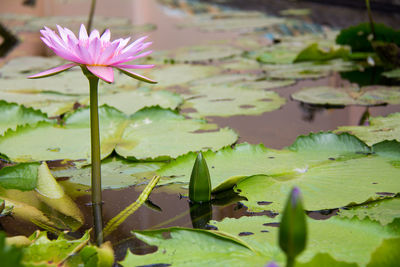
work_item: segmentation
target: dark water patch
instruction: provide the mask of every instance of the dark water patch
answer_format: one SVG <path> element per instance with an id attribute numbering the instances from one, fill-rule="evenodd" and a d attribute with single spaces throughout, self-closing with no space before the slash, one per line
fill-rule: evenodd
<path id="1" fill-rule="evenodd" d="M 254 235 L 254 233 L 250 232 L 242 232 L 238 234 L 240 235 L 238 236 L 245 236 Z"/>
<path id="2" fill-rule="evenodd" d="M 324 220 L 328 219 L 333 216 L 337 215 L 337 212 L 340 210 L 338 209 L 326 209 L 328 210 L 312 211 L 306 212 L 309 217 L 316 220 Z"/>
<path id="3" fill-rule="evenodd" d="M 258 201 L 257 204 L 260 205 L 269 205 L 273 202 L 263 201 Z"/>
<path id="4" fill-rule="evenodd" d="M 376 192 L 377 195 L 384 196 L 392 196 L 390 197 L 397 195 L 395 193 L 385 192 Z"/>
<path id="5" fill-rule="evenodd" d="M 266 223 L 262 224 L 265 226 L 274 227 L 279 227 L 280 225 L 280 223 L 274 222 L 272 223 Z"/>

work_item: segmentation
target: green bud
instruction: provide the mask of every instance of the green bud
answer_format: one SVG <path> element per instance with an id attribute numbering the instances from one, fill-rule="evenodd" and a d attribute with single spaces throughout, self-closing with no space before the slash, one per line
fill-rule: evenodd
<path id="1" fill-rule="evenodd" d="M 300 191 L 296 186 L 291 192 L 286 204 L 281 220 L 279 231 L 279 244 L 281 248 L 286 254 L 288 263 L 287 266 L 291 266 L 294 262 L 295 257 L 299 254 L 304 250 L 306 246 L 307 236 L 307 229 L 305 213 L 303 207 L 300 194 Z"/>
<path id="2" fill-rule="evenodd" d="M 210 176 L 208 168 L 205 159 L 200 151 L 198 154 L 192 170 L 189 187 L 189 199 L 193 202 L 209 202 L 211 199 L 211 187 Z"/>

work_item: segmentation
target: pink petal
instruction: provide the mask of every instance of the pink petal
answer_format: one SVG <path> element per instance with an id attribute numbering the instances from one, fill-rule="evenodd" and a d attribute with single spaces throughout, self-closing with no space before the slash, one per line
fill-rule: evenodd
<path id="1" fill-rule="evenodd" d="M 122 52 L 123 53 L 129 50 L 143 42 L 148 36 L 143 36 L 145 37 L 142 37 L 138 39 L 125 48 Z"/>
<path id="2" fill-rule="evenodd" d="M 96 38 L 99 38 L 100 40 L 100 35 L 98 30 L 94 29 L 96 30 L 93 30 L 90 34 L 89 39 L 92 40 Z"/>
<path id="3" fill-rule="evenodd" d="M 71 63 L 67 64 L 50 69 L 39 73 L 34 75 L 29 76 L 28 78 L 34 79 L 37 78 L 42 78 L 52 76 L 56 74 L 60 73 L 69 69 L 75 66 L 77 66 L 78 65 L 74 63 Z"/>
<path id="4" fill-rule="evenodd" d="M 157 82 L 146 77 L 133 72 L 127 70 L 122 68 L 116 68 L 119 70 L 123 73 L 129 76 L 138 80 L 143 81 L 149 83 L 153 83 L 153 84 L 157 83 Z"/>
<path id="5" fill-rule="evenodd" d="M 101 41 L 105 42 L 109 42 L 110 40 L 111 34 L 109 29 L 106 29 L 102 35 L 101 36 Z"/>
<path id="6" fill-rule="evenodd" d="M 99 58 L 97 64 L 107 65 L 111 65 L 109 63 L 110 59 L 112 59 L 119 44 L 118 42 L 116 43 L 113 42 L 101 53 Z"/>
<path id="7" fill-rule="evenodd" d="M 94 66 L 86 65 L 87 69 L 93 74 L 105 81 L 111 83 L 114 81 L 114 73 L 112 68 L 111 67 L 101 66 Z"/>
<path id="8" fill-rule="evenodd" d="M 85 27 L 82 23 L 80 28 L 79 35 L 79 40 L 80 40 L 84 41 L 88 39 L 88 35 Z"/>
<path id="9" fill-rule="evenodd" d="M 108 65 L 117 65 L 121 63 L 126 62 L 139 58 L 146 56 L 152 53 L 151 49 L 150 51 L 147 51 L 135 56 L 133 56 L 125 57 L 124 55 L 120 55 L 116 57 L 115 57 L 111 60 L 110 61 Z"/>
<path id="10" fill-rule="evenodd" d="M 152 68 L 156 65 L 113 65 L 113 67 L 127 69 L 145 69 Z"/>

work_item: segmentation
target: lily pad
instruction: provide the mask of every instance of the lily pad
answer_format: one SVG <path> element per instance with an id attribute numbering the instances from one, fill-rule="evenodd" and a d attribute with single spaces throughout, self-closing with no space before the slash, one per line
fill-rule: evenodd
<path id="1" fill-rule="evenodd" d="M 43 113 L 37 110 L 31 108 L 27 108 L 14 103 L 7 103 L 6 101 L 0 100 L 0 133 L 1 135 L 9 129 L 15 130 L 19 125 L 24 125 L 28 124 L 33 125 L 40 121 L 49 121 L 48 117 Z"/>
<path id="2" fill-rule="evenodd" d="M 352 207 L 349 209 L 341 209 L 338 216 L 350 218 L 356 217 L 362 220 L 367 217 L 372 220 L 380 222 L 383 226 L 393 222 L 395 219 L 400 218 L 400 198 L 388 198 L 390 199 L 379 200 L 381 201 L 371 202 L 363 205 Z"/>
<path id="3" fill-rule="evenodd" d="M 195 80 L 204 78 L 219 73 L 220 71 L 217 67 L 211 66 L 196 65 L 182 64 L 175 64 L 171 65 L 165 65 L 162 67 L 156 68 L 152 70 L 149 73 L 154 80 L 159 81 L 159 83 L 153 87 L 160 88 L 165 88 L 171 86 L 179 85 L 183 85 L 187 83 Z"/>
<path id="4" fill-rule="evenodd" d="M 171 111 L 158 108 L 152 108 L 139 111 L 131 116 L 131 123 L 128 124 L 123 132 L 120 142 L 116 144 L 115 151 L 123 157 L 147 160 L 152 159 L 160 160 L 165 159 L 175 158 L 190 151 L 195 151 L 211 149 L 215 151 L 232 144 L 237 140 L 238 136 L 232 129 L 224 128 L 218 130 L 216 125 L 212 124 L 208 124 L 202 120 L 188 120 L 183 116 Z"/>
<path id="5" fill-rule="evenodd" d="M 112 189 L 128 187 L 134 185 L 140 185 L 148 182 L 152 177 L 156 175 L 155 171 L 165 164 L 161 162 L 137 163 L 129 162 L 129 161 L 117 158 L 106 158 L 102 163 L 101 169 L 102 173 L 102 189 Z M 61 170 L 56 170 L 52 171 L 53 175 L 58 178 L 63 177 L 69 177 L 68 181 L 89 186 L 91 185 L 91 170 L 90 166 L 80 168 L 72 168 Z"/>
<path id="6" fill-rule="evenodd" d="M 210 61 L 216 61 L 232 57 L 236 55 L 239 55 L 243 52 L 239 49 L 228 45 L 218 45 L 217 44 L 213 45 L 193 46 L 179 48 L 171 51 L 166 55 L 168 59 L 172 59 L 176 62 L 181 62 L 179 63 L 188 62 L 193 62 L 197 63 L 204 62 L 206 63 Z"/>
<path id="7" fill-rule="evenodd" d="M 236 141 L 237 135 L 233 130 L 226 128 L 217 130 L 217 126 L 200 120 L 189 120 L 170 110 L 165 110 L 158 107 L 144 109 L 129 117 L 110 107 L 104 106 L 99 109 L 101 148 L 101 157 L 106 158 L 114 149 L 118 154 L 127 158 L 143 159 L 165 159 L 174 158 L 189 151 L 204 150 L 211 148 L 217 150 L 225 146 L 230 145 Z M 89 108 L 79 110 L 66 118 L 64 127 L 47 122 L 41 122 L 34 126 L 19 127 L 16 131 L 8 131 L 0 140 L 0 150 L 14 161 L 32 161 L 45 160 L 68 159 L 76 160 L 81 159 L 90 160 L 90 143 Z"/>
<path id="8" fill-rule="evenodd" d="M 304 62 L 292 64 L 285 64 L 277 65 L 273 64 L 269 65 L 262 65 L 262 68 L 267 72 L 267 76 L 272 78 L 283 79 L 313 79 L 322 77 L 327 76 L 333 72 L 338 71 L 348 71 L 352 70 L 357 69 L 357 65 L 352 62 L 348 61 L 344 61 L 340 59 L 335 60 L 320 62 Z"/>
<path id="9" fill-rule="evenodd" d="M 367 106 L 387 104 L 387 103 L 394 104 L 400 103 L 400 88 L 394 87 L 377 86 L 373 87 L 366 87 L 359 89 L 355 87 L 351 88 L 339 88 L 324 86 L 316 87 L 304 88 L 292 94 L 292 98 L 305 103 L 321 105 L 330 105 L 334 106 L 343 105 L 363 105 Z"/>
<path id="10" fill-rule="evenodd" d="M 194 108 L 197 112 L 187 114 L 192 117 L 217 116 L 226 117 L 238 115 L 254 115 L 278 109 L 286 102 L 284 98 L 280 97 L 277 93 L 270 91 L 245 89 L 245 88 L 233 85 L 232 86 L 222 85 L 217 85 L 213 86 L 200 86 L 190 89 L 196 94 L 187 99 L 183 108 Z"/>
<path id="11" fill-rule="evenodd" d="M 258 29 L 263 29 L 277 25 L 285 22 L 285 19 L 276 17 L 269 16 L 265 16 L 260 13 L 255 13 L 251 16 L 249 16 L 249 12 L 239 13 L 241 12 L 231 12 L 221 16 L 215 15 L 211 15 L 207 14 L 196 16 L 191 23 L 186 23 L 185 25 L 181 25 L 181 27 L 194 27 L 198 28 L 203 31 L 239 31 L 243 32 L 250 31 L 254 31 Z"/>
<path id="12" fill-rule="evenodd" d="M 355 135 L 369 145 L 370 145 L 386 140 L 395 140 L 400 141 L 400 113 L 394 113 L 384 117 L 370 117 L 370 126 L 342 126 L 337 129 L 336 132 L 348 132 Z"/>
<path id="13" fill-rule="evenodd" d="M 196 229 L 172 228 L 149 231 L 133 231 L 134 235 L 141 240 L 158 248 L 156 252 L 143 255 L 135 255 L 129 251 L 124 261 L 119 263 L 123 266 L 163 264 L 174 266 L 186 266 L 193 263 L 210 266 L 264 266 L 269 261 L 273 260 L 281 265 L 285 263 L 285 258 L 278 245 L 278 228 L 269 226 L 278 221 L 265 216 L 257 216 L 253 217 L 242 217 L 238 219 L 227 218 L 220 222 L 210 222 L 214 226 L 218 227 L 219 231 L 208 231 Z M 385 245 L 387 240 L 391 240 L 393 246 L 400 242 L 399 234 L 391 228 L 385 228 L 378 224 L 367 220 L 361 221 L 336 218 L 320 221 L 308 219 L 308 223 L 310 230 L 306 251 L 301 254 L 297 260 L 298 264 L 306 264 L 310 262 L 318 266 L 327 261 L 335 265 L 328 266 L 365 266 L 371 259 L 371 253 L 375 254 L 373 260 L 378 259 L 376 263 L 388 262 L 393 264 L 397 262 L 399 256 L 393 257 L 388 261 L 383 256 L 389 251 L 394 251 Z M 335 242 L 326 242 L 326 240 L 335 240 Z"/>
<path id="14" fill-rule="evenodd" d="M 58 94 L 50 93 L 41 93 L 36 91 L 28 92 L 21 91 L 17 92 L 6 92 L 0 91 L 0 99 L 4 100 L 8 102 L 16 103 L 27 107 L 39 110 L 43 113 L 45 113 L 50 117 L 54 116 L 58 116 L 67 112 L 73 110 L 75 104 L 79 99 L 77 97 Z"/>
<path id="15" fill-rule="evenodd" d="M 397 238 L 396 243 L 400 243 L 399 234 L 395 229 L 381 226 L 380 224 L 369 220 L 345 219 L 334 217 L 326 220 L 316 220 L 308 219 L 307 222 L 309 233 L 306 250 L 296 258 L 297 262 L 305 264 L 317 256 L 322 253 L 328 253 L 334 260 L 343 262 L 348 264 L 355 263 L 361 266 L 365 266 L 371 259 L 371 254 L 381 247 L 382 241 Z M 271 227 L 276 220 L 265 216 L 256 216 L 254 217 L 242 217 L 239 219 L 233 219 L 227 218 L 220 222 L 212 222 L 212 225 L 216 226 L 219 231 L 226 232 L 241 239 L 257 250 L 262 253 L 272 249 L 269 247 L 278 248 L 278 227 Z M 281 263 L 284 258 L 282 252 L 276 249 L 276 254 L 274 260 Z M 253 233 L 251 235 L 241 236 L 243 232 Z M 329 242 L 329 240 L 335 240 L 335 242 Z"/>
<path id="16" fill-rule="evenodd" d="M 4 65 L 0 69 L 0 73 L 2 78 L 21 77 L 26 77 L 35 72 L 39 72 L 62 64 L 62 59 L 58 57 L 46 57 L 33 56 L 29 57 L 18 57 L 13 59 L 9 61 Z M 0 83 L 0 87 L 2 90 L 4 89 L 2 85 L 3 80 Z"/>
<path id="17" fill-rule="evenodd" d="M 370 153 L 370 148 L 359 140 L 351 135 L 337 135 L 330 133 L 320 133 L 299 137 L 293 145 L 287 149 L 279 150 L 269 149 L 262 145 L 252 145 L 245 143 L 240 144 L 232 148 L 225 148 L 217 152 L 208 151 L 202 154 L 206 160 L 210 170 L 211 182 L 213 190 L 217 191 L 230 188 L 237 182 L 245 177 L 256 174 L 261 174 L 276 175 L 288 173 L 296 173 L 315 165 L 319 165 L 325 162 L 331 162 L 330 158 L 337 158 L 342 157 L 348 154 L 353 155 L 360 155 L 356 153 Z M 190 172 L 196 157 L 195 153 L 190 153 L 178 158 L 160 169 L 158 172 L 161 176 L 170 176 L 177 177 L 171 181 L 183 183 L 189 183 Z"/>
<path id="18" fill-rule="evenodd" d="M 99 99 L 99 105 L 106 105 L 114 107 L 119 110 L 129 115 L 134 113 L 145 107 L 149 107 L 158 106 L 162 108 L 174 110 L 183 103 L 183 99 L 180 95 L 167 91 L 152 91 L 147 88 L 141 88 L 137 90 L 121 90 L 113 94 L 100 94 Z M 85 101 L 81 101 L 82 104 L 87 103 L 88 105 L 89 100 L 87 97 Z"/>
<path id="19" fill-rule="evenodd" d="M 56 265 L 61 263 L 65 260 L 71 255 L 78 251 L 82 247 L 89 242 L 90 236 L 87 231 L 80 239 L 70 240 L 66 239 L 63 235 L 59 236 L 56 240 L 48 240 L 46 232 L 35 232 L 30 238 L 33 242 L 28 246 L 23 248 L 24 254 L 23 260 L 24 266 L 33 266 L 41 264 L 46 265 L 50 263 Z"/>
<path id="20" fill-rule="evenodd" d="M 180 228 L 170 228 L 151 231 L 135 231 L 134 233 L 137 238 L 147 243 L 159 247 L 155 253 L 140 255 L 132 254 L 129 250 L 125 259 L 119 263 L 123 266 L 162 264 L 176 266 L 185 266 L 192 265 L 195 261 L 196 265 L 219 266 L 263 266 L 266 262 L 266 257 L 257 255 L 255 252 L 238 242 L 236 242 L 227 236 L 227 238 L 211 231 L 200 230 Z M 164 237 L 169 235 L 169 239 Z"/>

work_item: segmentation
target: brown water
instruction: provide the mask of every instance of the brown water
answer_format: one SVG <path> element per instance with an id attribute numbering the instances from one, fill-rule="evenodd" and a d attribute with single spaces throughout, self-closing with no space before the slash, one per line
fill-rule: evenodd
<path id="1" fill-rule="evenodd" d="M 258 116 L 235 116 L 227 118 L 212 117 L 208 119 L 222 127 L 228 126 L 236 130 L 240 136 L 239 142 L 248 142 L 253 144 L 262 143 L 271 148 L 281 148 L 292 144 L 298 135 L 314 132 L 333 130 L 342 125 L 357 125 L 366 108 L 354 106 L 334 109 L 328 109 L 308 107 L 290 99 L 290 94 L 303 87 L 319 85 L 336 86 L 346 82 L 341 79 L 339 74 L 335 73 L 322 79 L 298 81 L 295 85 L 274 90 L 288 101 L 281 109 Z M 163 8 L 153 0 L 117 0 L 113 1 L 103 0 L 98 0 L 96 15 L 126 17 L 136 24 L 152 23 L 157 25 L 157 30 L 150 33 L 150 38 L 154 43 L 153 50 L 170 49 L 181 46 L 201 44 L 210 40 L 218 40 L 230 38 L 234 34 L 222 33 L 208 33 L 200 32 L 194 29 L 179 29 L 174 26 L 185 21 L 183 17 L 166 15 Z M 124 256 L 127 247 L 136 247 L 136 252 L 140 253 L 143 244 L 137 240 L 131 239 L 131 230 L 167 227 L 174 226 L 193 227 L 188 208 L 189 204 L 187 198 L 181 198 L 179 193 L 186 192 L 178 188 L 162 187 L 155 189 L 150 198 L 152 202 L 161 208 L 162 212 L 151 209 L 146 206 L 141 207 L 134 215 L 127 219 L 109 239 L 113 242 L 119 259 Z M 35 7 L 21 7 L 21 1 L 9 0 L 0 0 L 0 13 L 32 14 L 40 16 L 59 15 L 84 15 L 88 13 L 89 7 L 89 1 L 77 0 L 66 1 L 38 0 Z M 104 222 L 108 221 L 136 199 L 142 188 L 131 187 L 124 190 L 104 190 Z M 49 50 L 44 47 L 39 37 L 39 33 L 27 33 L 21 32 L 17 34 L 23 42 L 5 58 L 3 62 L 15 57 L 31 55 L 49 55 Z M 219 206 L 213 205 L 212 219 L 219 220 L 225 217 L 238 217 L 249 214 L 236 200 L 232 203 Z M 28 235 L 34 231 L 35 226 L 17 222 L 12 218 L 4 218 L 1 223 L 9 235 L 23 234 Z M 81 232 L 92 226 L 91 208 L 85 204 L 90 202 L 89 196 L 84 196 L 77 200 L 79 206 L 85 215 L 86 224 L 82 227 Z M 384 115 L 400 111 L 400 105 L 369 107 L 370 116 Z M 351 17 L 347 18 L 341 14 L 341 18 L 351 20 Z"/>

